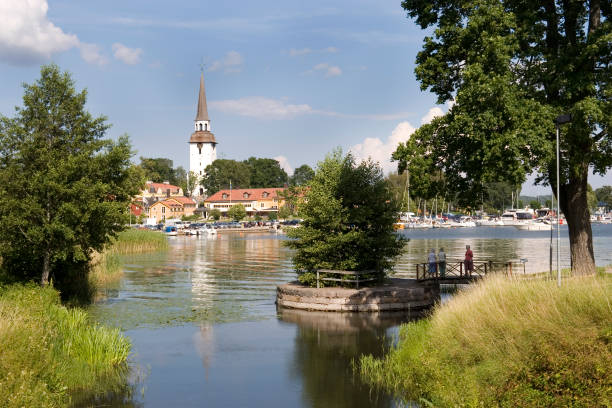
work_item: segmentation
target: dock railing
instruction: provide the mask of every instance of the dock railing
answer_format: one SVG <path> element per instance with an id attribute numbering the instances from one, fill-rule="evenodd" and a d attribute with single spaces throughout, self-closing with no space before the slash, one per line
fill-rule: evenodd
<path id="1" fill-rule="evenodd" d="M 435 264 L 435 270 L 430 272 L 428 263 L 420 263 L 416 264 L 416 276 L 417 280 L 429 280 L 433 279 L 438 280 L 444 279 L 453 280 L 474 280 L 493 273 L 500 273 L 509 276 L 517 273 L 521 273 L 525 274 L 525 263 L 510 261 L 506 262 L 484 261 L 473 261 L 473 271 L 466 271 L 465 262 L 460 260 L 451 260 L 446 262 L 445 268 L 441 268 L 439 262 Z"/>
<path id="2" fill-rule="evenodd" d="M 316 271 L 316 275 L 317 289 L 321 286 L 320 281 L 331 281 L 343 283 L 354 283 L 357 290 L 360 284 L 368 282 L 377 281 L 380 279 L 380 275 L 379 271 L 372 270 L 362 271 L 346 271 L 338 270 L 320 269 Z M 378 277 L 366 277 L 374 274 Z"/>

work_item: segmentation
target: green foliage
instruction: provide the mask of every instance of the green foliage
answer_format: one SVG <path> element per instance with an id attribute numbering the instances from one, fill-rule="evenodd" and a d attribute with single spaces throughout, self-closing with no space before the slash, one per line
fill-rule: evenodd
<path id="1" fill-rule="evenodd" d="M 285 171 L 280 166 L 279 162 L 273 159 L 251 157 L 243 162 L 250 167 L 250 188 L 282 187 L 288 182 L 288 177 Z"/>
<path id="2" fill-rule="evenodd" d="M 249 166 L 243 162 L 239 162 L 234 160 L 222 159 L 217 159 L 210 165 L 206 167 L 204 176 L 202 177 L 201 184 L 206 190 L 207 194 L 211 195 L 221 190 L 230 188 L 231 181 L 233 188 L 248 188 L 250 185 L 251 175 Z"/>
<path id="3" fill-rule="evenodd" d="M 286 219 L 290 218 L 293 214 L 290 207 L 286 205 L 285 205 L 281 207 L 278 212 L 278 215 L 280 219 Z"/>
<path id="4" fill-rule="evenodd" d="M 607 186 L 607 185 L 596 189 L 595 192 L 598 202 L 602 202 L 606 204 L 608 207 L 612 207 L 612 186 Z"/>
<path id="5" fill-rule="evenodd" d="M 407 401 L 419 401 L 428 406 L 453 407 L 459 406 L 512 407 L 592 407 L 609 405 L 612 380 L 612 312 L 609 301 L 612 281 L 609 276 L 566 279 L 560 288 L 551 280 L 511 280 L 506 277 L 490 278 L 454 296 L 450 301 L 438 306 L 430 318 L 401 327 L 398 345 L 383 359 L 364 357 L 359 366 L 363 378 L 392 392 Z"/>
<path id="6" fill-rule="evenodd" d="M 130 164 L 131 147 L 126 135 L 115 141 L 102 138 L 108 127 L 103 117 L 94 118 L 85 109 L 86 91 L 77 92 L 68 73 L 62 73 L 56 65 L 41 67 L 41 78 L 31 85 L 24 85 L 24 108 L 17 108 L 15 118 L 0 117 L 0 254 L 4 273 L 20 280 L 36 279 L 46 284 L 51 278 L 64 296 L 71 296 L 85 289 L 90 259 L 93 251 L 100 251 L 123 227 L 129 220 L 127 209 L 132 197 L 142 187 L 140 175 Z"/>
<path id="7" fill-rule="evenodd" d="M 529 207 L 535 210 L 539 209 L 541 205 L 537 200 L 533 200 L 529 202 Z"/>
<path id="8" fill-rule="evenodd" d="M 213 209 L 209 211 L 209 216 L 213 218 L 216 222 L 217 221 L 220 219 L 221 215 L 221 211 L 218 209 Z"/>
<path id="9" fill-rule="evenodd" d="M 146 180 L 161 183 L 167 181 L 171 184 L 176 185 L 178 182 L 177 174 L 173 167 L 173 162 L 171 159 L 163 158 L 150 158 L 140 157 L 140 167 L 143 169 Z"/>
<path id="10" fill-rule="evenodd" d="M 275 212 L 272 212 L 268 213 L 268 219 L 272 221 L 274 221 L 278 219 L 278 214 Z"/>
<path id="11" fill-rule="evenodd" d="M 227 216 L 235 221 L 239 221 L 246 217 L 247 213 L 245 207 L 241 204 L 236 204 L 229 208 L 227 212 Z"/>
<path id="12" fill-rule="evenodd" d="M 378 165 L 369 161 L 357 165 L 352 155 L 342 156 L 341 151 L 336 151 L 319 164 L 305 199 L 299 205 L 300 217 L 304 219 L 300 226 L 287 232 L 288 236 L 295 239 L 286 242 L 287 246 L 296 250 L 293 261 L 297 270 L 307 273 L 322 269 L 351 270 L 374 270 L 381 276 L 391 268 L 395 258 L 401 251 L 403 243 L 393 232 L 393 224 L 398 217 L 399 206 L 392 198 L 391 192 Z M 300 279 L 306 283 L 312 283 L 308 279 L 309 274 L 301 274 Z"/>
<path id="13" fill-rule="evenodd" d="M 183 191 L 185 196 L 190 197 L 193 193 L 197 186 L 198 176 L 195 172 L 191 171 L 188 172 L 180 166 L 175 169 L 175 175 L 177 184 Z"/>
<path id="14" fill-rule="evenodd" d="M 598 206 L 598 200 L 595 192 L 592 188 L 590 184 L 588 184 L 587 187 L 587 198 L 588 208 L 591 213 L 595 212 Z"/>
<path id="15" fill-rule="evenodd" d="M 571 237 L 572 265 L 581 269 L 580 273 L 594 272 L 586 187 L 589 168 L 603 175 L 612 164 L 612 141 L 609 130 L 612 125 L 612 36 L 611 7 L 598 2 L 550 2 L 506 0 L 500 1 L 478 0 L 469 2 L 454 0 L 432 2 L 427 0 L 404 0 L 401 5 L 423 29 L 433 29 L 433 35 L 425 38 L 422 51 L 417 55 L 415 71 L 423 89 L 431 89 L 438 97 L 438 103 L 455 101 L 448 113 L 419 128 L 407 142 L 401 144 L 393 155 L 401 168 L 422 176 L 425 184 L 432 175 L 443 174 L 446 182 L 432 187 L 456 194 L 461 203 L 477 202 L 486 183 L 503 181 L 520 186 L 528 173 L 537 172 L 537 181 L 552 185 L 556 184 L 555 159 L 555 118 L 562 113 L 572 115 L 571 123 L 564 125 L 561 139 L 561 208 L 567 219 Z"/>
<path id="16" fill-rule="evenodd" d="M 291 185 L 294 186 L 305 186 L 309 184 L 315 174 L 314 170 L 308 165 L 305 164 L 295 169 L 293 174 L 290 179 Z"/>
<path id="17" fill-rule="evenodd" d="M 0 287 L 0 385 L 0 404 L 4 407 L 59 407 L 71 405 L 70 395 L 76 391 L 94 394 L 98 392 L 111 390 L 125 393 L 130 388 L 127 384 L 127 360 L 131 347 L 129 341 L 116 329 L 111 329 L 91 324 L 86 311 L 76 308 L 68 309 L 60 305 L 59 292 L 49 287 L 43 288 L 32 285 L 14 285 Z"/>

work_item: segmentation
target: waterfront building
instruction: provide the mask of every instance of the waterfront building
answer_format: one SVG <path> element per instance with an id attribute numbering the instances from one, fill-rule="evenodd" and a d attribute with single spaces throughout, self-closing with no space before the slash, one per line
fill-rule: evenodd
<path id="1" fill-rule="evenodd" d="M 216 140 L 214 135 L 211 131 L 210 119 L 208 115 L 203 72 L 200 79 L 200 83 L 197 112 L 194 125 L 194 130 L 189 140 L 189 170 L 199 178 L 194 192 L 188 192 L 197 199 L 206 195 L 205 189 L 200 185 L 200 181 L 205 172 L 205 168 L 213 162 L 216 158 Z"/>
<path id="2" fill-rule="evenodd" d="M 242 204 L 245 208 L 249 216 L 258 215 L 268 215 L 271 213 L 277 213 L 279 208 L 285 204 L 284 198 L 279 195 L 279 192 L 283 192 L 286 188 L 252 188 L 248 189 L 243 189 L 221 190 L 204 200 L 204 204 L 207 212 L 213 209 L 217 209 L 224 215 L 233 205 Z"/>
<path id="3" fill-rule="evenodd" d="M 167 219 L 177 219 L 186 216 L 193 215 L 196 205 L 195 201 L 187 197 L 174 197 L 162 201 L 158 201 L 151 205 L 147 214 L 149 219 L 153 220 L 156 223 L 162 223 Z"/>

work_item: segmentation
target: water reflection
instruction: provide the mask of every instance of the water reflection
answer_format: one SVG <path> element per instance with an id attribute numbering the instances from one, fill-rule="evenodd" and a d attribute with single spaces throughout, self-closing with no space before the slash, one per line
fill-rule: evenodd
<path id="1" fill-rule="evenodd" d="M 399 315 L 315 313 L 284 309 L 277 312 L 275 305 L 276 285 L 295 280 L 289 250 L 282 245 L 283 239 L 273 234 L 240 234 L 230 233 L 213 238 L 177 237 L 170 239 L 170 249 L 165 252 L 124 257 L 125 269 L 121 284 L 107 292 L 107 298 L 91 307 L 92 316 L 102 323 L 123 328 L 133 344 L 132 366 L 146 368 L 148 375 L 144 380 L 145 394 L 117 392 L 83 401 L 85 405 L 168 407 L 172 406 L 324 406 L 387 407 L 395 404 L 388 395 L 374 394 L 353 375 L 350 362 L 366 352 L 380 357 L 391 340 L 389 334 L 406 316 Z M 528 258 L 527 270 L 539 271 L 547 270 L 549 237 L 545 233 L 512 231 L 507 228 L 474 228 L 451 231 L 412 231 L 407 233 L 410 239 L 396 267 L 397 277 L 413 277 L 415 263 L 424 261 L 429 248 L 444 247 L 449 258 L 462 258 L 466 244 L 472 245 L 476 258 L 501 261 Z M 612 263 L 612 226 L 594 226 L 594 243 L 597 265 Z M 562 262 L 569 263 L 567 235 L 562 240 Z"/>
<path id="2" fill-rule="evenodd" d="M 290 374 L 301 381 L 303 386 L 302 393 L 303 406 L 312 407 L 390 407 L 393 401 L 389 395 L 373 391 L 363 383 L 353 369 L 353 362 L 358 361 L 361 355 L 370 354 L 379 357 L 384 354 L 391 341 L 388 329 L 410 320 L 406 313 L 345 313 L 313 312 L 282 308 L 278 308 L 278 316 L 281 321 L 295 324 L 297 328 Z"/>

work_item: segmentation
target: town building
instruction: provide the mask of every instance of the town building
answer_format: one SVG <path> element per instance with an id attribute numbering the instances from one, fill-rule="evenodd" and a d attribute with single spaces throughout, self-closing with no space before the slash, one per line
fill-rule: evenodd
<path id="1" fill-rule="evenodd" d="M 206 96 L 205 92 L 204 77 L 202 72 L 200 82 L 197 112 L 194 125 L 194 131 L 189 140 L 189 170 L 199 178 L 194 192 L 188 192 L 196 198 L 196 199 L 206 195 L 205 189 L 201 186 L 199 182 L 205 173 L 205 168 L 216 160 L 216 147 L 217 143 L 214 135 L 211 131 L 210 120 L 207 109 Z"/>
<path id="2" fill-rule="evenodd" d="M 271 213 L 277 213 L 279 208 L 285 204 L 285 200 L 278 192 L 284 192 L 285 188 L 253 188 L 249 189 L 220 190 L 203 201 L 207 212 L 210 213 L 211 210 L 216 209 L 220 211 L 223 215 L 233 206 L 241 203 L 245 208 L 248 216 L 259 215 L 268 215 Z"/>
<path id="3" fill-rule="evenodd" d="M 196 202 L 188 197 L 175 197 L 156 202 L 149 207 L 147 217 L 155 223 L 162 223 L 169 219 L 179 219 L 184 216 L 188 216 L 193 215 L 196 208 Z"/>

